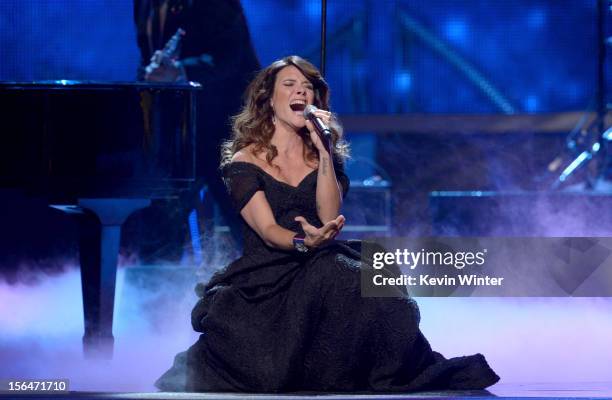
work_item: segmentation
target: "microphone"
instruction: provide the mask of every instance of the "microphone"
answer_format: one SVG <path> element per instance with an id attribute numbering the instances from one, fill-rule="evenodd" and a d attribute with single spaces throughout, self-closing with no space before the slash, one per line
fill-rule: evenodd
<path id="1" fill-rule="evenodd" d="M 304 110 L 303 114 L 305 118 L 311 121 L 315 127 L 318 133 L 323 136 L 327 140 L 331 140 L 332 133 L 330 128 L 325 125 L 321 119 L 314 114 L 318 109 L 318 108 L 312 105 L 307 105 Z"/>

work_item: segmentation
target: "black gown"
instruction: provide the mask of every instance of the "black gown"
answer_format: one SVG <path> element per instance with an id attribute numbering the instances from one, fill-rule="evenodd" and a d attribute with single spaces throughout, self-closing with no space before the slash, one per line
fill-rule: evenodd
<path id="1" fill-rule="evenodd" d="M 347 242 L 338 241 L 324 248 L 304 254 L 271 248 L 244 222 L 244 255 L 214 275 L 209 282 L 196 288 L 201 298 L 192 312 L 192 325 L 196 331 L 203 332 L 198 341 L 185 352 L 177 356 L 173 367 L 155 383 L 163 391 L 299 392 L 303 391 L 330 392 L 396 392 L 445 389 L 483 389 L 498 381 L 498 377 L 480 354 L 448 359 L 433 351 L 419 328 L 420 315 L 416 303 L 407 296 L 392 298 L 361 297 L 360 254 Z M 294 217 L 301 215 L 312 225 L 322 226 L 316 212 L 315 199 L 317 174 L 314 170 L 296 187 L 280 182 L 255 165 L 244 162 L 233 162 L 223 168 L 224 179 L 237 210 L 241 210 L 256 191 L 264 191 L 278 224 L 293 231 L 302 231 Z M 345 194 L 350 182 L 338 164 L 335 172 Z"/>

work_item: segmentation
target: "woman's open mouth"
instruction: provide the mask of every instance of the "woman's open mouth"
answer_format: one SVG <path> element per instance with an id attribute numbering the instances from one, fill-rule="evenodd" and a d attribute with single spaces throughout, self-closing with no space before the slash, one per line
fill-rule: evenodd
<path id="1" fill-rule="evenodd" d="M 306 106 L 306 104 L 307 103 L 298 101 L 290 104 L 290 108 L 294 111 L 301 112 L 303 112 Z"/>

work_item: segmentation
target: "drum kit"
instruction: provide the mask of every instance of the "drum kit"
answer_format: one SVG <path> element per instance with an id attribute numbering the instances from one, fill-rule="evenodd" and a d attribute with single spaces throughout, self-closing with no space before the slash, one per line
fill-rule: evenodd
<path id="1" fill-rule="evenodd" d="M 554 159 L 548 166 L 549 172 L 559 174 L 550 188 L 555 189 L 563 189 L 580 179 L 569 179 L 579 175 L 581 171 L 587 171 L 582 176 L 584 180 L 584 189 L 599 190 L 607 187 L 612 190 L 612 129 L 608 116 L 609 112 L 612 111 L 612 104 L 607 103 L 605 71 L 607 50 L 612 46 L 612 37 L 606 37 L 605 28 L 606 17 L 610 17 L 612 10 L 612 0 L 597 0 L 597 47 L 598 51 L 597 64 L 597 87 L 595 103 L 596 113 L 595 118 L 590 117 L 591 113 L 585 114 L 566 138 L 566 147 L 565 152 Z M 569 162 L 563 161 L 569 158 Z"/>

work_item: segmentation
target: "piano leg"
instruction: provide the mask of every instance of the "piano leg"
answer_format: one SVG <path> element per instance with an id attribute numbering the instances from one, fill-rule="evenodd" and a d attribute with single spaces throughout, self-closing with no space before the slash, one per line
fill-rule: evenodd
<path id="1" fill-rule="evenodd" d="M 79 207 L 69 206 L 54 206 L 54 207 L 77 216 L 79 223 L 79 246 L 81 277 L 84 312 L 84 323 L 85 331 L 83 339 L 83 347 L 85 356 L 89 358 L 112 358 L 113 352 L 114 338 L 112 332 L 117 264 L 122 224 L 131 213 L 150 204 L 150 200 L 142 199 L 79 199 Z"/>
<path id="2" fill-rule="evenodd" d="M 83 339 L 84 352 L 87 357 L 101 356 L 105 358 L 112 356 L 114 340 L 112 333 L 112 329 L 115 289 L 117 257 L 120 237 L 120 226 L 105 226 L 100 224 L 98 217 L 88 212 L 84 212 L 79 218 L 79 248 L 82 290 L 84 311 L 84 323 L 85 331 Z"/>

